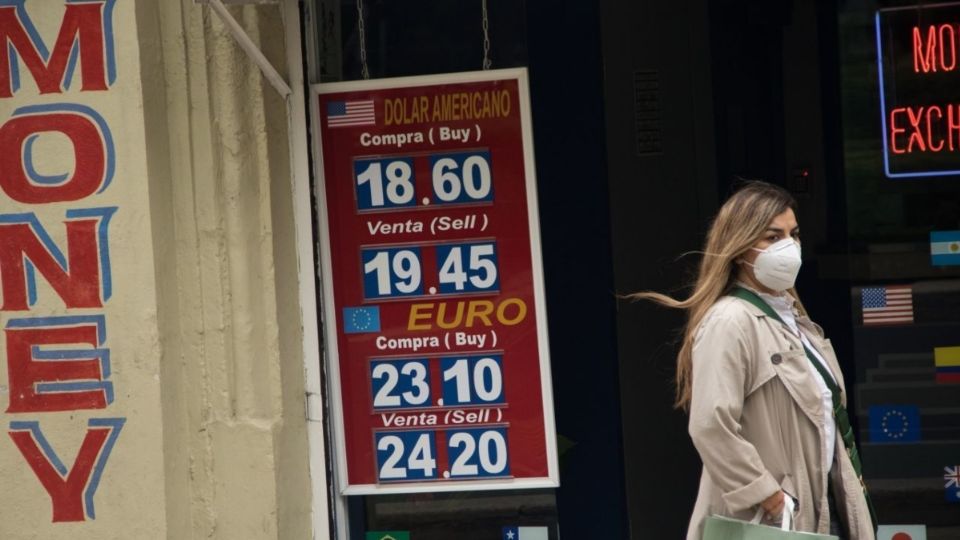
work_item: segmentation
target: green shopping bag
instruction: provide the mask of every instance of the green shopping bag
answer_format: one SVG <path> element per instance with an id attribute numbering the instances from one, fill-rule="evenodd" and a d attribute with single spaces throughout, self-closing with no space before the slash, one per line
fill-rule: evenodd
<path id="1" fill-rule="evenodd" d="M 785 497 L 784 517 L 780 528 L 759 524 L 764 512 L 762 508 L 758 510 L 753 520 L 748 522 L 720 516 L 712 516 L 706 519 L 702 540 L 838 540 L 837 536 L 793 531 L 793 515 L 794 503 L 790 497 Z"/>

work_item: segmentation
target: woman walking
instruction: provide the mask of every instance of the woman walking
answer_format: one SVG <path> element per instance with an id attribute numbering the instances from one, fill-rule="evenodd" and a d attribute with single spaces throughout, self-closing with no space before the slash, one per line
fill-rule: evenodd
<path id="1" fill-rule="evenodd" d="M 686 540 L 701 540 L 705 519 L 713 514 L 748 520 L 762 507 L 768 522 L 779 522 L 788 496 L 795 502 L 795 530 L 837 535 L 843 540 L 875 540 L 875 526 L 847 413 L 843 378 L 833 347 L 821 328 L 809 319 L 793 286 L 802 262 L 795 201 L 787 191 L 765 182 L 749 182 L 721 207 L 710 228 L 692 296 L 682 302 L 658 293 L 642 292 L 631 296 L 688 311 L 687 323 L 677 363 L 677 406 L 689 410 L 689 434 L 704 464 L 699 489 Z"/>

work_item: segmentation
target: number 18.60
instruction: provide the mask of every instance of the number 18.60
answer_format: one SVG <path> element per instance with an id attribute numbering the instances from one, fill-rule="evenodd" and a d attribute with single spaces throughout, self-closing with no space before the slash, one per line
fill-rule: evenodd
<path id="1" fill-rule="evenodd" d="M 424 204 L 456 204 L 486 202 L 493 201 L 493 181 L 490 164 L 490 156 L 487 150 L 433 155 L 428 157 L 431 189 L 430 196 L 424 198 Z M 357 159 L 353 165 L 358 210 L 373 210 L 409 207 L 417 204 L 414 157 L 393 157 L 391 158 Z"/>

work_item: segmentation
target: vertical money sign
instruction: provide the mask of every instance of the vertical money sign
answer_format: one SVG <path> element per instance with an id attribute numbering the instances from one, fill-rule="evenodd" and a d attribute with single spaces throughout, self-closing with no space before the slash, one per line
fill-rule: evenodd
<path id="1" fill-rule="evenodd" d="M 86 418 L 74 433 L 61 434 L 80 442 L 74 461 L 63 460 L 46 436 L 42 422 L 31 414 L 107 410 L 115 398 L 104 308 L 113 295 L 110 250 L 110 223 L 118 208 L 99 204 L 97 197 L 109 188 L 117 167 L 115 145 L 108 122 L 82 98 L 90 92 L 109 92 L 117 79 L 113 22 L 114 0 L 65 0 L 62 11 L 35 0 L 0 0 L 0 42 L 6 45 L 0 56 L 0 100 L 12 101 L 1 109 L 14 111 L 7 117 L 0 117 L 0 204 L 5 210 L 0 216 L 0 308 L 4 346 L 0 353 L 6 368 L 9 392 L 4 412 L 12 416 L 7 426 L 9 439 L 50 497 L 53 522 L 75 522 L 95 518 L 94 498 L 111 452 L 126 419 L 114 417 Z M 44 95 L 74 93 L 73 99 L 52 102 Z M 60 17 L 57 35 L 43 35 L 39 28 L 55 28 L 56 17 Z"/>

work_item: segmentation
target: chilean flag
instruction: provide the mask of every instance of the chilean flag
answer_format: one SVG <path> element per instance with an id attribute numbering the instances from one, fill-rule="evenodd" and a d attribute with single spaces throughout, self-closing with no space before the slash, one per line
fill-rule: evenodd
<path id="1" fill-rule="evenodd" d="M 508 526 L 503 528 L 503 540 L 548 540 L 549 536 L 547 527 L 526 527 Z"/>

